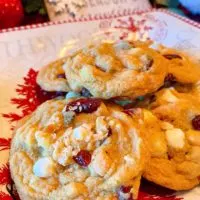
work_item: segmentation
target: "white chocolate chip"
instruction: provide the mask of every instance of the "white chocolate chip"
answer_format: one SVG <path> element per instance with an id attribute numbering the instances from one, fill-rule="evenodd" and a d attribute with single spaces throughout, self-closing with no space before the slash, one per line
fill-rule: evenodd
<path id="1" fill-rule="evenodd" d="M 176 128 L 168 130 L 165 133 L 168 144 L 170 146 L 174 148 L 183 148 L 185 144 L 185 136 L 184 132 L 180 129 Z"/>
<path id="2" fill-rule="evenodd" d="M 99 116 L 101 117 L 97 117 L 96 122 L 96 132 L 99 133 L 107 133 L 108 131 L 108 124 L 107 124 L 104 116 Z"/>
<path id="3" fill-rule="evenodd" d="M 110 120 L 109 122 L 109 126 L 114 126 L 116 122 L 114 121 L 116 120 Z"/>
<path id="4" fill-rule="evenodd" d="M 136 163 L 134 158 L 132 158 L 134 157 L 130 155 L 126 155 L 124 158 L 125 161 L 131 165 L 135 166 L 133 165 Z"/>
<path id="5" fill-rule="evenodd" d="M 55 133 L 51 134 L 47 132 L 40 131 L 36 131 L 35 136 L 35 138 L 38 144 L 38 146 L 45 148 L 43 149 L 48 149 L 53 142 L 56 137 Z"/>
<path id="6" fill-rule="evenodd" d="M 78 127 L 74 129 L 73 133 L 73 137 L 77 140 L 84 140 L 84 139 L 87 135 L 87 130 L 85 128 L 81 127 Z"/>
<path id="7" fill-rule="evenodd" d="M 33 173 L 36 175 L 34 176 L 45 178 L 49 177 L 56 173 L 56 165 L 52 159 L 53 158 L 47 157 L 43 157 L 45 158 L 41 158 L 37 160 L 33 167 Z"/>
<path id="8" fill-rule="evenodd" d="M 162 100 L 172 103 L 179 101 L 178 100 L 178 99 L 173 93 L 173 89 L 169 89 L 165 90 L 165 91 L 162 96 Z"/>
<path id="9" fill-rule="evenodd" d="M 115 127 L 118 132 L 123 129 L 122 128 L 122 127 L 120 123 L 117 123 Z"/>
<path id="10" fill-rule="evenodd" d="M 92 161 L 90 167 L 91 165 L 91 169 L 90 170 L 95 172 L 97 174 L 101 176 L 104 176 L 108 171 L 113 163 L 110 157 L 106 151 L 102 149 L 100 149 L 100 150 L 95 153 L 94 153 Z"/>
<path id="11" fill-rule="evenodd" d="M 92 135 L 91 127 L 86 124 L 84 124 L 78 127 L 73 130 L 73 135 L 74 139 L 79 140 L 83 140 L 87 142 L 88 141 L 89 141 Z"/>

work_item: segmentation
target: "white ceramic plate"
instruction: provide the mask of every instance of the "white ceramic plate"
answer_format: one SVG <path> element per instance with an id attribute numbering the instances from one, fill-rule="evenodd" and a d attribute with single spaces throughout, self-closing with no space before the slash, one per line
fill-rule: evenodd
<path id="1" fill-rule="evenodd" d="M 194 22 L 164 10 L 154 10 L 137 13 L 125 9 L 122 13 L 118 13 L 114 15 L 103 14 L 102 16 L 92 16 L 82 19 L 56 22 L 34 25 L 18 28 L 2 30 L 0 34 L 0 114 L 0 199 L 5 200 L 10 200 L 12 199 L 8 192 L 12 185 L 9 175 L 8 160 L 10 140 L 16 121 L 34 110 L 39 104 L 45 100 L 48 96 L 41 91 L 39 89 L 35 82 L 37 71 L 40 67 L 57 58 L 64 55 L 78 47 L 85 44 L 85 41 L 94 40 L 100 40 L 104 39 L 109 40 L 131 37 L 144 39 L 148 37 L 167 46 L 181 49 L 200 59 L 200 24 Z M 173 194 L 160 188 L 148 184 L 144 184 L 140 194 L 140 200 L 148 200 L 152 199 L 161 200 L 179 200 L 183 198 L 186 200 L 196 200 L 200 199 L 200 190 L 198 187 L 191 191 L 184 193 L 179 193 Z"/>

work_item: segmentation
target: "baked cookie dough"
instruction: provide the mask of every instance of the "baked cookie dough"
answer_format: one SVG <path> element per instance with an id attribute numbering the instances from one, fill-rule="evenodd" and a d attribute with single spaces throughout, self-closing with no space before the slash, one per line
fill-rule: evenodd
<path id="1" fill-rule="evenodd" d="M 167 68 L 168 62 L 161 54 L 142 43 L 136 42 L 121 41 L 113 43 L 107 43 L 103 42 L 99 44 L 89 46 L 76 53 L 68 58 L 64 66 L 65 74 L 69 84 L 70 88 L 74 91 L 78 92 L 85 88 L 94 96 L 99 98 L 108 99 L 114 97 L 126 97 L 133 98 L 153 92 L 162 86 L 167 73 Z"/>
<path id="2" fill-rule="evenodd" d="M 43 90 L 48 91 L 57 91 L 68 92 L 70 89 L 68 85 L 68 83 L 65 77 L 65 73 L 63 69 L 63 66 L 65 62 L 66 58 L 62 58 L 62 59 L 55 61 L 41 68 L 37 76 L 37 82 Z"/>
<path id="3" fill-rule="evenodd" d="M 159 50 L 160 53 L 165 57 L 168 62 L 168 73 L 170 74 L 165 78 L 170 80 L 168 81 L 174 81 L 185 84 L 197 83 L 200 79 L 200 64 L 189 56 L 182 52 L 174 49 L 169 49 L 165 47 L 160 47 Z"/>
<path id="4" fill-rule="evenodd" d="M 155 101 L 152 103 L 150 107 L 159 119 L 170 122 L 174 125 L 181 128 L 185 130 L 192 129 L 193 129 L 193 122 L 192 124 L 193 119 L 199 115 L 200 115 L 200 99 L 197 98 L 194 94 L 190 93 L 181 93 L 177 91 L 173 88 L 168 88 L 160 91 L 155 94 Z"/>
<path id="5" fill-rule="evenodd" d="M 63 100 L 54 100 L 48 101 L 43 104 L 34 112 L 29 116 L 21 121 L 16 130 L 12 142 L 10 154 L 10 166 L 11 174 L 17 189 L 22 200 L 72 200 L 95 200 L 137 199 L 140 183 L 140 179 L 148 158 L 148 153 L 145 145 L 142 139 L 142 134 L 136 120 L 124 112 L 118 106 L 111 104 L 104 104 L 100 99 L 82 98 L 83 99 Z"/>
<path id="6" fill-rule="evenodd" d="M 144 124 L 149 131 L 146 134 L 146 139 L 148 142 L 151 155 L 151 159 L 147 166 L 143 175 L 145 178 L 159 185 L 175 190 L 187 190 L 194 187 L 200 183 L 200 107 L 200 103 L 192 94 L 180 93 L 172 88 L 168 89 L 164 89 L 157 93 L 155 102 L 151 106 L 153 113 L 150 111 L 144 111 Z"/>

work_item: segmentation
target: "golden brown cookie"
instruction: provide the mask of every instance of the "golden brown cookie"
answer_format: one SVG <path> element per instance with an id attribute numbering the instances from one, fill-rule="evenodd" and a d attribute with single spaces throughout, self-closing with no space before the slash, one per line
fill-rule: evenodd
<path id="1" fill-rule="evenodd" d="M 168 61 L 156 51 L 141 43 L 132 43 L 125 41 L 121 41 L 113 43 L 101 43 L 96 45 L 92 45 L 81 50 L 70 57 L 68 59 L 64 67 L 67 79 L 71 89 L 77 92 L 81 91 L 85 87 L 93 96 L 108 99 L 114 97 L 123 96 L 133 98 L 150 93 L 155 91 L 163 85 L 164 79 L 167 73 L 167 65 Z"/>
<path id="2" fill-rule="evenodd" d="M 141 132 L 138 126 L 137 121 L 125 113 L 118 107 L 112 104 L 105 104 L 98 99 L 88 99 L 69 100 L 54 100 L 48 101 L 43 104 L 34 112 L 22 122 L 16 130 L 12 143 L 10 155 L 10 164 L 11 174 L 22 200 L 32 199 L 30 200 L 60 200 L 69 199 L 83 200 L 87 199 L 110 200 L 114 200 L 118 198 L 130 199 L 135 199 L 138 193 L 141 175 L 148 158 L 148 154 L 141 136 Z"/>
<path id="3" fill-rule="evenodd" d="M 187 190 L 194 187 L 200 183 L 200 107 L 200 103 L 193 95 L 185 93 L 180 93 L 172 88 L 164 89 L 157 93 L 155 98 L 155 102 L 151 104 L 151 109 L 153 109 L 153 113 L 150 111 L 144 110 L 144 114 L 143 119 L 146 129 L 149 130 L 146 134 L 146 139 L 148 142 L 151 155 L 150 161 L 146 168 L 145 172 L 143 176 L 147 179 L 162 186 L 175 190 Z"/>

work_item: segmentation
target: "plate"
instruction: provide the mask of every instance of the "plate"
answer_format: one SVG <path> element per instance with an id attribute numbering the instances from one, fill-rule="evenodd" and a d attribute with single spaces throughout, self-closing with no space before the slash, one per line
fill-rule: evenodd
<path id="1" fill-rule="evenodd" d="M 136 12 L 128 10 L 122 12 L 117 14 L 105 14 L 97 16 L 90 16 L 85 18 L 73 20 L 53 22 L 10 29 L 2 30 L 0 34 L 0 58 L 1 62 L 0 69 L 0 127 L 0 199 L 5 200 L 10 200 L 13 198 L 17 199 L 15 189 L 9 174 L 8 158 L 12 132 L 18 120 L 35 110 L 38 106 L 47 99 L 59 94 L 50 94 L 43 91 L 38 87 L 35 81 L 38 71 L 40 67 L 57 58 L 66 55 L 75 49 L 85 45 L 85 41 L 114 40 L 131 38 L 135 39 L 139 38 L 144 39 L 149 38 L 154 40 L 167 46 L 183 50 L 200 60 L 200 24 L 194 22 L 164 10 L 151 10 L 143 12 Z M 182 200 L 195 200 L 199 199 L 200 191 L 198 187 L 186 193 L 175 193 L 143 181 L 139 198 L 141 200 Z"/>

